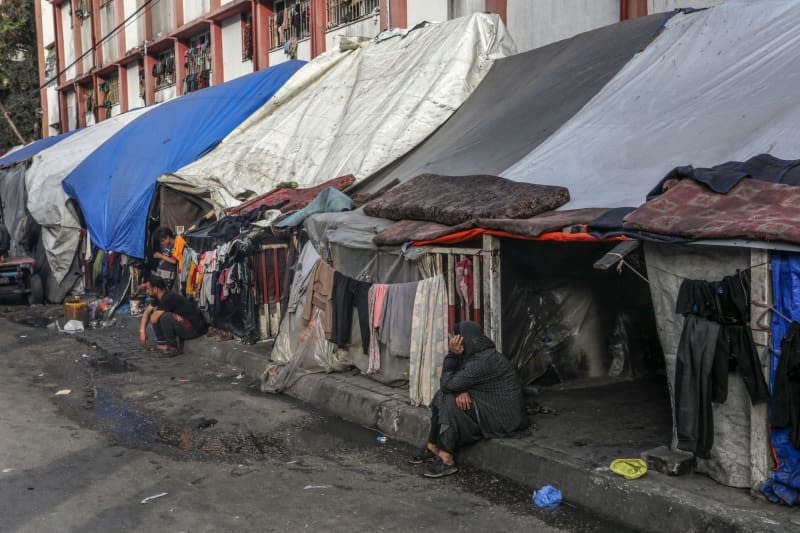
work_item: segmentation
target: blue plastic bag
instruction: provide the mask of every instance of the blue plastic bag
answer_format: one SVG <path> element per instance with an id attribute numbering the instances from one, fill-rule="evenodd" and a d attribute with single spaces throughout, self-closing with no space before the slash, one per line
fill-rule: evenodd
<path id="1" fill-rule="evenodd" d="M 533 496 L 533 502 L 537 507 L 548 510 L 555 509 L 562 501 L 562 495 L 560 491 L 551 485 L 545 485 L 535 492 Z"/>

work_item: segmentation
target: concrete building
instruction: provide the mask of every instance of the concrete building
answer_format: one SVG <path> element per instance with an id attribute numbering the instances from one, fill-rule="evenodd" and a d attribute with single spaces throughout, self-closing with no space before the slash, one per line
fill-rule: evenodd
<path id="1" fill-rule="evenodd" d="M 522 52 L 607 24 L 652 13 L 668 11 L 685 3 L 681 0 L 35 0 L 37 9 L 42 111 L 42 129 L 44 137 L 85 126 L 139 106 L 160 102 L 294 58 L 309 60 L 337 45 L 339 36 L 374 36 L 388 27 L 411 27 L 423 21 L 441 21 L 486 10 L 500 14 Z M 707 7 L 725 0 L 691 0 L 692 7 Z"/>

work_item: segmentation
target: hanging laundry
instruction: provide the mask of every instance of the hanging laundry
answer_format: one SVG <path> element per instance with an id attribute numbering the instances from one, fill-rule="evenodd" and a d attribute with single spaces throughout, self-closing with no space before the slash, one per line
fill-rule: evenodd
<path id="1" fill-rule="evenodd" d="M 312 244 L 308 243 L 303 248 L 300 255 L 292 269 L 295 270 L 287 306 L 287 312 L 293 313 L 296 312 L 298 305 L 305 294 L 309 285 L 308 280 L 313 273 L 320 258 Z"/>
<path id="2" fill-rule="evenodd" d="M 367 282 L 356 280 L 335 271 L 334 275 L 332 296 L 333 302 L 333 325 L 330 340 L 339 347 L 344 347 L 350 343 L 353 313 L 353 307 L 357 307 L 363 354 L 367 354 L 369 350 L 370 334 L 369 309 L 368 295 L 371 284 Z"/>
<path id="3" fill-rule="evenodd" d="M 186 241 L 183 235 L 177 235 L 175 239 L 172 251 L 172 255 L 178 262 L 178 271 L 181 272 L 182 270 L 182 264 L 184 253 L 184 249 L 186 246 Z"/>
<path id="4" fill-rule="evenodd" d="M 381 367 L 381 362 L 380 358 L 381 354 L 380 347 L 379 332 L 382 320 L 386 297 L 388 290 L 388 285 L 384 284 L 374 284 L 369 291 L 368 298 L 370 334 L 369 348 L 368 352 L 369 358 L 367 374 L 371 374 L 379 372 Z"/>
<path id="5" fill-rule="evenodd" d="M 473 303 L 474 295 L 473 264 L 472 259 L 466 258 L 458 262 L 455 267 L 456 283 L 457 288 L 465 308 L 469 308 Z"/>
<path id="6" fill-rule="evenodd" d="M 436 276 L 419 282 L 414 301 L 412 325 L 410 336 L 409 392 L 412 405 L 430 405 L 439 386 L 443 358 L 448 351 L 447 293 L 443 276 Z"/>
<path id="7" fill-rule="evenodd" d="M 334 271 L 325 261 L 319 260 L 311 277 L 307 291 L 305 304 L 303 310 L 303 318 L 306 324 L 311 320 L 313 308 L 319 308 L 324 314 L 323 328 L 325 332 L 326 338 L 331 338 L 333 327 L 333 305 L 332 300 Z"/>
<path id="8" fill-rule="evenodd" d="M 685 280 L 680 287 L 675 311 L 685 316 L 683 329 L 677 352 L 674 393 L 678 448 L 695 453 L 699 457 L 708 457 L 714 441 L 714 431 L 712 402 L 723 403 L 727 400 L 728 373 L 738 369 L 754 405 L 770 398 L 749 324 L 750 282 L 748 272 L 740 272 L 716 283 L 699 280 Z"/>
<path id="9" fill-rule="evenodd" d="M 415 297 L 417 292 L 418 282 L 391 284 L 387 293 L 380 333 L 380 340 L 387 348 L 389 355 L 408 357 L 410 352 L 410 336 Z"/>
<path id="10" fill-rule="evenodd" d="M 773 396 L 770 402 L 770 423 L 776 428 L 791 427 L 791 442 L 795 448 L 800 449 L 800 324 L 793 322 L 781 343 L 781 350 L 780 359 L 775 374 Z"/>

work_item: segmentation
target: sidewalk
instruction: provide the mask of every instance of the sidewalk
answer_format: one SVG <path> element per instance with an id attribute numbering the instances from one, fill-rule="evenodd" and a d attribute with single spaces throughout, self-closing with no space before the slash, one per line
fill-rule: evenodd
<path id="1" fill-rule="evenodd" d="M 459 462 L 506 477 L 532 488 L 551 483 L 562 491 L 566 501 L 640 530 L 677 532 L 698 531 L 787 531 L 800 529 L 800 514 L 797 510 L 770 504 L 762 498 L 752 497 L 748 491 L 725 487 L 701 475 L 673 477 L 650 471 L 644 478 L 628 482 L 608 471 L 609 457 L 637 457 L 640 452 L 659 445 L 653 435 L 632 426 L 621 427 L 631 438 L 620 440 L 620 428 L 612 428 L 598 439 L 585 439 L 589 427 L 580 427 L 591 414 L 589 408 L 578 417 L 537 415 L 535 420 L 539 428 L 526 438 L 483 441 L 459 455 Z M 341 374 L 313 374 L 302 377 L 286 393 L 293 397 L 360 425 L 375 429 L 390 437 L 419 447 L 427 437 L 429 410 L 408 405 L 405 390 L 390 388 L 359 375 Z M 243 369 L 249 378 L 257 378 L 266 366 L 271 344 L 242 345 L 235 341 L 217 342 L 203 338 L 186 343 L 184 357 L 210 359 Z M 116 328 L 85 333 L 82 341 L 97 343 L 98 348 L 117 355 L 125 354 L 135 332 L 131 317 L 122 317 Z M 158 360 L 126 357 L 126 363 L 137 369 L 159 364 Z"/>

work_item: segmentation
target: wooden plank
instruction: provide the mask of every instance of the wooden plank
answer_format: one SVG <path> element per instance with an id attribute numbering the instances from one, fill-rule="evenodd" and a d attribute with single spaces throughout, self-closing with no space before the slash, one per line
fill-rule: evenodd
<path id="1" fill-rule="evenodd" d="M 773 466 L 770 444 L 767 408 L 766 404 L 751 406 L 750 424 L 751 486 L 752 494 L 760 494 L 760 487 L 768 477 Z M 769 250 L 751 249 L 751 302 L 758 302 L 772 305 L 772 295 L 769 262 Z M 762 370 L 767 380 L 769 376 L 770 359 L 769 355 L 771 311 L 751 304 L 751 327 L 753 331 L 753 337 L 762 365 Z"/>
<path id="2" fill-rule="evenodd" d="M 484 329 L 486 333 L 495 343 L 498 351 L 502 351 L 502 312 L 501 289 L 501 267 L 500 240 L 496 237 L 489 235 L 483 235 L 484 277 L 484 294 L 488 294 L 488 299 L 484 299 L 485 317 L 485 324 Z"/>
<path id="3" fill-rule="evenodd" d="M 637 240 L 632 240 L 628 241 L 623 241 L 616 245 L 613 249 L 608 252 L 600 259 L 594 263 L 593 267 L 596 269 L 605 271 L 617 265 L 621 259 L 630 253 L 639 248 L 641 242 Z"/>

